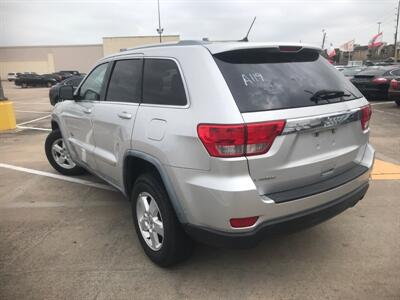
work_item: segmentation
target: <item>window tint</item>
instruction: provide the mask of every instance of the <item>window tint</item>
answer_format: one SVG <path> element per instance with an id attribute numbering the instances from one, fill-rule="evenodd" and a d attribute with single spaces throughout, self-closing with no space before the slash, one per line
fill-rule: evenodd
<path id="1" fill-rule="evenodd" d="M 133 60 L 122 60 L 116 62 L 113 70 L 108 88 L 107 97 L 106 96 L 107 101 L 124 102 L 140 102 L 141 86 L 142 60 L 135 59 Z"/>
<path id="2" fill-rule="evenodd" d="M 315 51 L 305 50 L 293 53 L 281 52 L 275 49 L 262 49 L 238 50 L 217 54 L 214 58 L 223 75 L 240 111 L 245 112 L 251 112 L 276 109 L 292 108 L 310 106 L 350 100 L 361 97 L 361 93 L 324 58 Z M 323 99 L 316 101 L 313 95 L 324 90 L 343 91 L 346 96 L 327 100 Z"/>
<path id="3" fill-rule="evenodd" d="M 165 59 L 145 59 L 144 67 L 143 98 L 143 102 L 147 103 L 169 105 L 186 105 L 187 101 L 183 84 L 178 67 L 174 61 Z"/>
<path id="4" fill-rule="evenodd" d="M 79 99 L 82 100 L 100 100 L 100 97 L 102 85 L 104 80 L 108 65 L 108 63 L 107 63 L 100 65 L 93 70 L 82 85 L 79 92 Z"/>

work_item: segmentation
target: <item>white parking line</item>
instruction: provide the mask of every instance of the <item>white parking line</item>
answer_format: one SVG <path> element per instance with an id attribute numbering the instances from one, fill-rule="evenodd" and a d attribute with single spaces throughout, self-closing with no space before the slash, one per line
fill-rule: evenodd
<path id="1" fill-rule="evenodd" d="M 90 181 L 71 177 L 67 176 L 50 173 L 33 169 L 16 166 L 2 163 L 0 163 L 0 168 L 4 168 L 22 172 L 43 176 L 47 177 L 66 181 L 74 183 L 76 183 L 88 186 L 106 190 L 114 191 L 116 192 L 117 190 L 109 185 L 105 184 L 97 183 Z"/>
<path id="2" fill-rule="evenodd" d="M 25 126 L 21 126 L 17 125 L 17 128 L 23 130 L 29 129 L 30 130 L 35 130 L 42 131 L 51 132 L 52 130 L 47 128 L 33 127 Z"/>
<path id="3" fill-rule="evenodd" d="M 390 103 L 394 104 L 394 101 L 384 101 L 386 102 L 371 103 L 370 102 L 371 106 L 381 105 Z"/>
<path id="4" fill-rule="evenodd" d="M 17 124 L 17 126 L 29 124 L 34 122 L 42 120 L 50 117 L 52 115 L 50 115 L 50 114 L 43 117 L 38 118 L 28 121 Z"/>
<path id="5" fill-rule="evenodd" d="M 43 111 L 45 112 L 41 111 L 37 111 L 23 110 L 15 110 L 15 112 L 28 113 L 44 114 L 47 114 L 51 112 L 52 111 Z"/>
<path id="6" fill-rule="evenodd" d="M 38 103 L 32 102 L 13 102 L 14 105 L 20 105 L 18 104 L 23 105 L 50 105 L 50 103 L 48 102 L 36 102 Z"/>

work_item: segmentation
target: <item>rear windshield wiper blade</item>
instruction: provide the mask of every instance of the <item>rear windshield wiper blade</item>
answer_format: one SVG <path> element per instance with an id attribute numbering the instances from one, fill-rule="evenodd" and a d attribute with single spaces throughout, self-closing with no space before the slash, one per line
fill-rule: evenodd
<path id="1" fill-rule="evenodd" d="M 305 91 L 307 92 L 311 94 L 312 94 L 310 100 L 316 103 L 321 100 L 325 100 L 329 102 L 329 99 L 333 99 L 338 98 L 347 97 L 351 96 L 351 94 L 347 94 L 343 91 L 339 90 L 320 90 L 314 93 L 313 93 L 309 91 Z"/>

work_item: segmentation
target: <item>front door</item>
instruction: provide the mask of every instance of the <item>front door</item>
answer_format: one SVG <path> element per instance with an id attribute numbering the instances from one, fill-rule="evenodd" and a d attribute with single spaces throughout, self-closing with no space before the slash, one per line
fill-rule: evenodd
<path id="1" fill-rule="evenodd" d="M 81 86 L 76 95 L 76 99 L 74 100 L 66 101 L 61 118 L 64 124 L 65 132 L 63 132 L 64 138 L 67 142 L 71 153 L 70 154 L 73 160 L 87 166 L 92 169 L 96 169 L 94 154 L 95 145 L 94 141 L 92 116 L 96 108 L 96 104 L 100 101 L 104 87 L 104 81 L 109 63 L 105 63 L 98 66 L 92 71 Z"/>

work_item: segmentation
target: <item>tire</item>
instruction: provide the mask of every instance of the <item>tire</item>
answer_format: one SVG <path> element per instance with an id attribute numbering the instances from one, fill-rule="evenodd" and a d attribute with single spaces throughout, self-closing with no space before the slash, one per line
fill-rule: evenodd
<path id="1" fill-rule="evenodd" d="M 135 183 L 131 194 L 132 214 L 136 232 L 145 253 L 154 263 L 162 267 L 170 267 L 188 258 L 192 252 L 193 248 L 193 242 L 186 234 L 183 230 L 178 220 L 172 207 L 167 193 L 160 178 L 156 174 L 149 173 L 139 176 Z M 143 201 L 147 201 L 150 207 L 155 207 L 152 201 L 155 201 L 158 211 L 152 218 L 146 218 L 153 221 L 153 234 L 159 231 L 160 226 L 154 226 L 161 222 L 163 235 L 156 233 L 159 244 L 152 248 L 150 245 L 152 242 L 150 230 L 142 234 L 141 226 L 138 219 L 143 211 Z M 144 234 L 147 234 L 149 237 L 145 239 Z M 142 222 L 143 226 L 147 222 Z M 158 249 L 153 249 L 158 246 Z M 150 208 L 147 212 L 151 211 Z"/>
<path id="2" fill-rule="evenodd" d="M 397 105 L 398 106 L 400 107 L 400 99 L 396 99 L 395 102 Z"/>
<path id="3" fill-rule="evenodd" d="M 80 175 L 86 172 L 83 168 L 75 164 L 69 156 L 68 152 L 66 148 L 60 131 L 58 130 L 53 130 L 47 137 L 45 143 L 45 150 L 47 158 L 52 167 L 60 173 L 64 175 L 72 176 L 75 175 Z M 64 161 L 64 163 L 61 162 Z"/>

